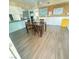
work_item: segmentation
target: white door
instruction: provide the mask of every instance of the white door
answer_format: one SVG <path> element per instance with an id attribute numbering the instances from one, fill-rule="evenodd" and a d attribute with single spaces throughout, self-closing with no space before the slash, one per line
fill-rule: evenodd
<path id="1" fill-rule="evenodd" d="M 9 55 L 9 59 L 21 59 L 21 58 L 16 49 L 14 46 L 13 41 L 12 43 L 11 39 L 9 39 L 9 53 L 10 51 Z"/>

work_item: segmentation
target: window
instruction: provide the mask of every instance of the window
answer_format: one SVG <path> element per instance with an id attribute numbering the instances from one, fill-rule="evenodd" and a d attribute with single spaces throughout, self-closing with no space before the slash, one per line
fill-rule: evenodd
<path id="1" fill-rule="evenodd" d="M 59 15 L 63 14 L 64 11 L 63 8 L 55 8 L 53 12 L 53 15 Z"/>

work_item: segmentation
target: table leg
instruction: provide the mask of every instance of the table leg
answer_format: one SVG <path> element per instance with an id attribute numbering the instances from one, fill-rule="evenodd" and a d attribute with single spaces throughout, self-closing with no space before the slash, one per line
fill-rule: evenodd
<path id="1" fill-rule="evenodd" d="M 45 24 L 45 32 L 46 30 L 46 22 Z"/>
<path id="2" fill-rule="evenodd" d="M 28 34 L 29 32 L 26 24 L 26 30 Z"/>

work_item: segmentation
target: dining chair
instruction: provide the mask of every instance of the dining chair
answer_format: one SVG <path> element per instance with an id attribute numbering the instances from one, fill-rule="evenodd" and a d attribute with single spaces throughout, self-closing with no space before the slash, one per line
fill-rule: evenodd
<path id="1" fill-rule="evenodd" d="M 39 27 L 40 36 L 42 36 L 44 31 L 44 19 L 40 19 L 40 29 Z"/>
<path id="2" fill-rule="evenodd" d="M 27 22 L 25 22 L 27 32 L 28 34 L 30 30 L 33 31 L 34 31 L 34 27 L 32 23 L 31 23 L 29 19 Z"/>
<path id="3" fill-rule="evenodd" d="M 69 24 L 69 19 L 65 18 L 63 18 L 61 24 L 62 29 L 63 28 L 67 28 Z"/>

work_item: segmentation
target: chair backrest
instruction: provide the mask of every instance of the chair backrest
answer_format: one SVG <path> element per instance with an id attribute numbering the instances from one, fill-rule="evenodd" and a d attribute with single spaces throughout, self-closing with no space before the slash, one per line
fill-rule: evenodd
<path id="1" fill-rule="evenodd" d="M 67 27 L 69 24 L 69 19 L 64 18 L 63 20 L 62 18 L 61 27 Z"/>
<path id="2" fill-rule="evenodd" d="M 30 23 L 30 20 L 27 20 L 28 23 Z"/>
<path id="3" fill-rule="evenodd" d="M 40 24 L 43 31 L 44 29 L 44 19 L 40 19 Z"/>
<path id="4" fill-rule="evenodd" d="M 40 19 L 40 23 L 44 23 L 44 19 Z"/>

